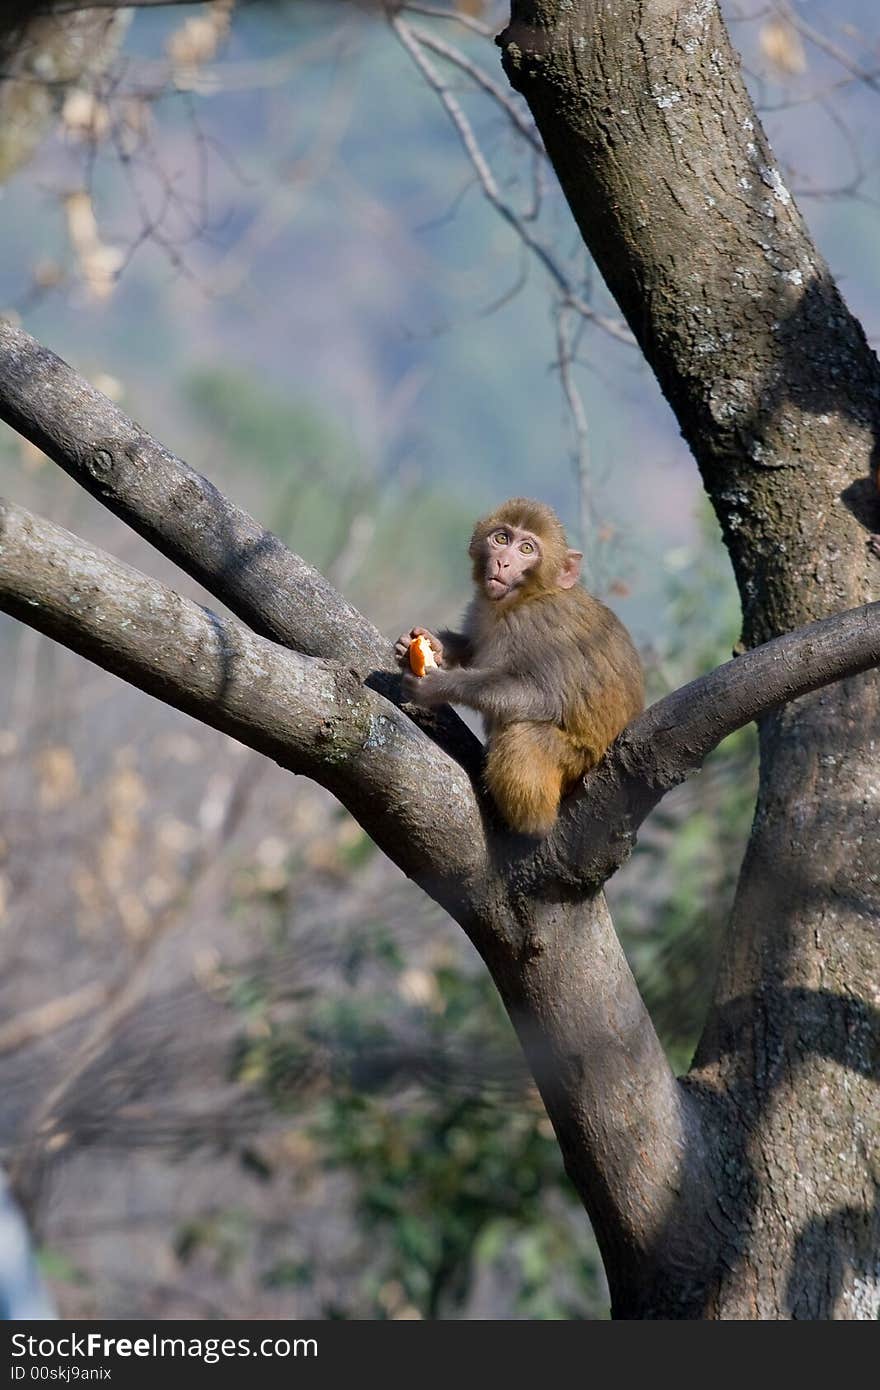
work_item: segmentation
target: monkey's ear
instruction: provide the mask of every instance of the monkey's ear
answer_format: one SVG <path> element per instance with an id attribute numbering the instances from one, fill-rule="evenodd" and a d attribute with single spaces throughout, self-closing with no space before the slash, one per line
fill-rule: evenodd
<path id="1" fill-rule="evenodd" d="M 562 564 L 557 582 L 560 588 L 567 590 L 573 587 L 579 579 L 583 552 L 572 550 L 568 550 Z"/>

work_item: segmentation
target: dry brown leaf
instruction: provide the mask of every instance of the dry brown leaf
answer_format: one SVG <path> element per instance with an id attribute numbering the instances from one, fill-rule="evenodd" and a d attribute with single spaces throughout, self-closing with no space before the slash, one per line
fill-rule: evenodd
<path id="1" fill-rule="evenodd" d="M 436 976 L 433 972 L 416 967 L 411 967 L 402 971 L 397 981 L 397 990 L 403 1000 L 415 1006 L 428 1009 L 435 1013 L 442 1013 L 445 1006 L 438 987 Z"/>
<path id="2" fill-rule="evenodd" d="M 197 70 L 213 58 L 228 34 L 234 0 L 215 0 L 206 13 L 188 19 L 167 39 L 166 50 L 174 70 L 174 84 L 181 88 L 187 88 L 197 80 Z"/>
<path id="3" fill-rule="evenodd" d="M 761 51 L 772 67 L 782 76 L 791 76 L 803 73 L 807 66 L 806 54 L 799 34 L 790 22 L 781 18 L 775 18 L 766 22 L 760 30 L 759 39 Z"/>
<path id="4" fill-rule="evenodd" d="M 77 259 L 79 269 L 91 295 L 97 299 L 106 299 L 111 295 L 115 287 L 117 275 L 125 259 L 121 251 L 102 242 L 90 195 L 84 190 L 77 190 L 67 195 L 65 202 L 69 237 Z"/>
<path id="5" fill-rule="evenodd" d="M 62 125 L 67 134 L 74 139 L 96 144 L 105 139 L 109 132 L 111 123 L 109 109 L 93 93 L 82 89 L 73 89 L 66 96 L 62 107 L 61 118 Z"/>
<path id="6" fill-rule="evenodd" d="M 80 794 L 80 783 L 73 754 L 69 746 L 55 745 L 42 749 L 36 759 L 39 804 L 43 810 L 52 811 L 57 810 L 66 805 Z"/>

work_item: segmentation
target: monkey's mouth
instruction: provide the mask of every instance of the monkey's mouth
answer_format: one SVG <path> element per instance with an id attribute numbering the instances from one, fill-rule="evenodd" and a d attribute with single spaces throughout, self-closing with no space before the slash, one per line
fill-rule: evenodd
<path id="1" fill-rule="evenodd" d="M 498 578 L 491 577 L 486 579 L 486 587 L 488 595 L 494 599 L 501 599 L 508 591 L 510 586 L 504 581 Z"/>

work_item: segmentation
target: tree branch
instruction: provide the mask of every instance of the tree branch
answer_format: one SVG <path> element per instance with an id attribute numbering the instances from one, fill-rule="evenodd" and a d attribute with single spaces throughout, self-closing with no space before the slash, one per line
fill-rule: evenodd
<path id="1" fill-rule="evenodd" d="M 390 643 L 320 575 L 192 468 L 163 447 L 61 359 L 11 322 L 0 320 L 0 417 L 55 461 L 84 488 L 233 611 L 255 631 L 311 656 L 330 657 L 367 671 L 381 662 L 390 665 Z"/>
<path id="2" fill-rule="evenodd" d="M 11 322 L 0 320 L 0 417 L 54 460 L 78 483 L 193 578 L 258 633 L 310 656 L 329 658 L 354 667 L 388 698 L 399 698 L 391 644 L 326 579 L 221 493 L 214 485 L 165 448 L 57 356 Z M 420 712 L 414 718 L 473 775 L 478 771 L 482 757 L 479 741 L 447 710 L 440 715 Z"/>
<path id="3" fill-rule="evenodd" d="M 563 810 L 556 832 L 527 867 L 522 863 L 517 872 L 576 883 L 605 881 L 630 854 L 641 822 L 670 789 L 698 771 L 709 753 L 728 735 L 777 707 L 832 683 L 880 666 L 880 601 L 805 626 L 741 655 L 661 699 L 628 726 L 598 769 L 588 777 L 583 789 Z"/>
<path id="4" fill-rule="evenodd" d="M 218 616 L 15 504 L 0 501 L 0 608 L 167 703 L 232 736 L 294 772 L 306 774 L 335 793 L 391 859 L 466 925 L 470 919 L 465 886 L 485 871 L 484 836 L 478 807 L 467 777 L 402 711 L 365 685 L 350 667 L 289 651 L 252 632 L 233 619 Z"/>
<path id="5" fill-rule="evenodd" d="M 435 66 L 425 54 L 417 31 L 393 14 L 389 21 L 400 42 L 444 107 L 472 166 L 484 195 L 490 204 L 517 235 L 525 247 L 547 271 L 564 303 L 617 339 L 629 345 L 634 341 L 626 326 L 596 311 L 573 284 L 551 249 L 540 240 L 502 192 L 463 108 L 450 88 L 441 78 Z"/>

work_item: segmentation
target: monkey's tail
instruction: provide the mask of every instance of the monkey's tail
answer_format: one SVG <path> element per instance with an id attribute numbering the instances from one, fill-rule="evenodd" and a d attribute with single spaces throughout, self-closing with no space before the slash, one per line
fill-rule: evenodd
<path id="1" fill-rule="evenodd" d="M 518 833 L 540 836 L 546 835 L 555 823 L 562 791 L 578 774 L 576 753 L 563 733 L 552 725 L 535 723 L 515 723 L 493 733 L 488 753 L 485 774 L 486 785 L 505 822 Z"/>

